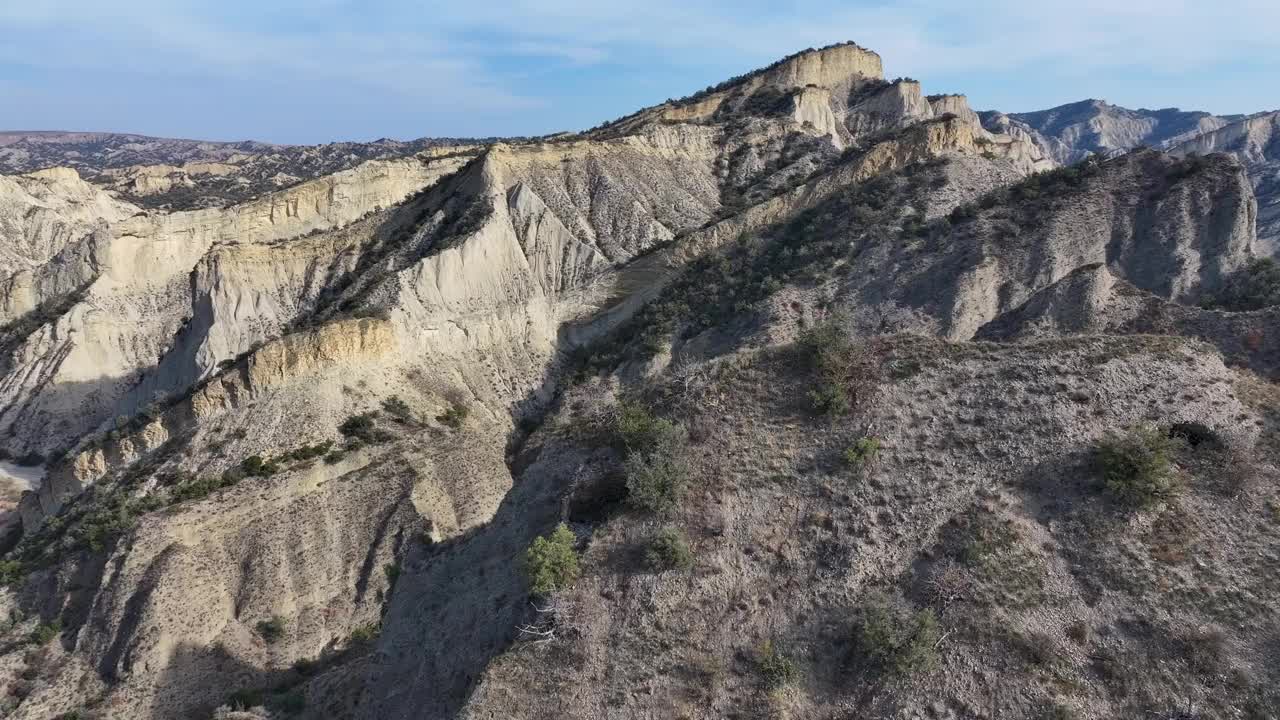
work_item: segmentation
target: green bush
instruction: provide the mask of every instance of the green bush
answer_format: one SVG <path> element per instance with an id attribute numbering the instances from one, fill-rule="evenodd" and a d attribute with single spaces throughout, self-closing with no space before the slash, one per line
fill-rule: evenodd
<path id="1" fill-rule="evenodd" d="M 880 442 L 878 438 L 868 436 L 861 438 L 844 451 L 843 457 L 846 464 L 851 468 L 860 469 L 867 467 L 874 461 L 880 448 Z"/>
<path id="2" fill-rule="evenodd" d="M 931 609 L 914 611 L 881 595 L 874 595 L 861 606 L 854 635 L 856 649 L 879 670 L 894 675 L 906 675 L 928 669 L 937 662 L 936 645 L 940 637 L 937 619 Z"/>
<path id="3" fill-rule="evenodd" d="M 55 639 L 61 633 L 62 627 L 60 619 L 55 619 L 49 623 L 38 625 L 31 633 L 29 638 L 32 643 L 43 646 Z"/>
<path id="4" fill-rule="evenodd" d="M 1148 507 L 1176 493 L 1177 483 L 1171 457 L 1175 442 L 1157 429 L 1149 427 L 1135 427 L 1123 433 L 1112 433 L 1097 443 L 1096 452 L 1102 471 L 1106 489 L 1120 501 L 1136 507 Z"/>
<path id="5" fill-rule="evenodd" d="M 0 585 L 7 586 L 15 586 L 21 583 L 25 578 L 26 574 L 26 570 L 21 561 L 12 559 L 8 560 L 0 561 Z"/>
<path id="6" fill-rule="evenodd" d="M 324 441 L 324 442 L 312 445 L 305 445 L 297 448 L 282 456 L 282 460 L 288 462 L 301 462 L 322 457 L 329 453 L 333 445 L 333 441 Z"/>
<path id="7" fill-rule="evenodd" d="M 666 444 L 683 434 L 682 427 L 668 419 L 656 417 L 641 403 L 623 401 L 619 405 L 619 409 L 614 424 L 614 431 L 621 449 L 628 452 L 642 452 L 652 450 L 660 445 Z"/>
<path id="8" fill-rule="evenodd" d="M 225 481 L 229 474 L 224 473 L 223 477 L 208 476 L 198 477 L 177 486 L 170 492 L 173 503 L 204 498 L 214 491 L 231 483 Z M 237 477 L 237 473 L 231 473 L 229 477 Z"/>
<path id="9" fill-rule="evenodd" d="M 274 616 L 267 620 L 259 621 L 254 628 L 266 643 L 274 643 L 283 637 L 285 630 L 285 623 L 284 619 L 278 616 Z"/>
<path id="10" fill-rule="evenodd" d="M 240 468 L 246 476 L 253 477 L 269 477 L 279 472 L 280 468 L 278 464 L 274 461 L 265 459 L 258 455 L 254 455 L 244 459 L 240 464 Z"/>
<path id="11" fill-rule="evenodd" d="M 392 434 L 384 430 L 378 429 L 375 422 L 376 413 L 370 412 L 348 417 L 338 428 L 340 433 L 344 436 L 368 444 L 378 444 L 388 442 L 395 438 Z"/>
<path id="12" fill-rule="evenodd" d="M 561 522 L 550 535 L 536 538 L 527 550 L 525 556 L 525 568 L 530 584 L 530 590 L 535 595 L 548 595 L 555 591 L 567 588 L 575 582 L 580 572 L 579 556 L 575 548 L 576 539 L 573 533 L 565 524 Z"/>
<path id="13" fill-rule="evenodd" d="M 393 395 L 383 400 L 382 407 L 388 414 L 404 422 L 410 422 L 413 420 L 412 413 L 408 405 L 397 396 Z"/>
<path id="14" fill-rule="evenodd" d="M 651 540 L 645 554 L 645 565 L 655 572 L 660 572 L 669 570 L 686 571 L 693 566 L 693 556 L 683 533 L 674 528 L 665 528 L 657 533 Z"/>
<path id="15" fill-rule="evenodd" d="M 798 680 L 799 676 L 799 670 L 794 660 L 783 652 L 771 641 L 766 641 L 761 647 L 758 653 L 757 660 L 761 673 L 767 686 L 771 689 L 780 689 Z"/>
<path id="16" fill-rule="evenodd" d="M 656 513 L 666 513 L 676 509 L 686 488 L 688 476 L 688 465 L 684 455 L 683 435 L 666 437 L 650 450 L 631 452 L 624 463 L 628 502 L 641 509 Z"/>

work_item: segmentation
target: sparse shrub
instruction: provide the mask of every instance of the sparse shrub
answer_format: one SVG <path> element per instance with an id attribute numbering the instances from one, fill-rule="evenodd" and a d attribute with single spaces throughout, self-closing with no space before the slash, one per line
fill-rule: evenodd
<path id="1" fill-rule="evenodd" d="M 1157 429 L 1146 427 L 1135 427 L 1122 434 L 1112 433 L 1097 443 L 1096 450 L 1103 474 L 1106 489 L 1120 501 L 1136 507 L 1148 507 L 1173 495 L 1176 490 L 1176 478 L 1171 459 L 1173 441 Z"/>
<path id="2" fill-rule="evenodd" d="M 1225 632 L 1218 627 L 1206 626 L 1182 633 L 1178 638 L 1184 656 L 1191 668 L 1198 673 L 1206 675 L 1217 675 L 1222 674 L 1227 664 L 1229 653 L 1229 645 Z"/>
<path id="3" fill-rule="evenodd" d="M 958 565 L 953 561 L 948 559 L 935 566 L 926 582 L 931 601 L 945 608 L 956 602 L 965 598 L 970 594 L 972 583 L 968 574 Z"/>
<path id="4" fill-rule="evenodd" d="M 14 559 L 0 561 L 0 585 L 13 587 L 19 584 L 25 579 L 26 571 L 21 561 Z"/>
<path id="5" fill-rule="evenodd" d="M 329 453 L 333 445 L 333 441 L 326 441 L 317 444 L 301 446 L 284 455 L 282 459 L 289 462 L 303 462 L 324 456 Z"/>
<path id="6" fill-rule="evenodd" d="M 242 689 L 234 692 L 228 698 L 227 704 L 233 708 L 238 709 L 247 709 L 260 707 L 264 705 L 265 701 L 265 692 L 255 689 Z"/>
<path id="7" fill-rule="evenodd" d="M 16 464 L 25 467 L 35 467 L 44 464 L 45 458 L 41 453 L 33 451 L 25 454 L 16 459 Z"/>
<path id="8" fill-rule="evenodd" d="M 843 457 L 846 465 L 854 469 L 864 469 L 873 463 L 878 453 L 880 446 L 880 442 L 878 438 L 868 436 L 861 438 L 843 452 Z"/>
<path id="9" fill-rule="evenodd" d="M 931 609 L 914 611 L 882 595 L 873 595 L 860 608 L 854 635 L 856 650 L 879 670 L 894 675 L 906 675 L 929 669 L 937 662 L 936 646 L 940 636 L 937 620 Z"/>
<path id="10" fill-rule="evenodd" d="M 46 645 L 57 637 L 61 633 L 62 627 L 60 619 L 55 619 L 49 623 L 39 624 L 31 633 L 29 638 L 32 643 L 41 646 Z"/>
<path id="11" fill-rule="evenodd" d="M 1083 645 L 1088 643 L 1092 634 L 1090 626 L 1084 621 L 1078 620 L 1069 624 L 1065 629 L 1066 636 L 1074 642 L 1078 644 Z"/>
<path id="12" fill-rule="evenodd" d="M 648 450 L 630 452 L 625 462 L 626 487 L 628 491 L 627 500 L 638 508 L 655 513 L 666 513 L 678 506 L 687 484 L 688 465 L 684 455 L 683 433 L 664 437 L 656 446 Z"/>
<path id="13" fill-rule="evenodd" d="M 280 471 L 279 464 L 271 460 L 267 460 L 258 455 L 254 455 L 246 458 L 241 462 L 240 467 L 246 476 L 255 477 L 269 477 Z"/>
<path id="14" fill-rule="evenodd" d="M 382 405 L 383 410 L 393 417 L 404 422 L 413 422 L 412 412 L 408 405 L 397 396 L 393 395 L 383 400 Z"/>
<path id="15" fill-rule="evenodd" d="M 468 406 L 461 400 L 456 399 L 451 401 L 450 407 L 443 413 L 436 417 L 437 420 L 455 430 L 461 429 L 465 423 L 470 411 Z"/>
<path id="16" fill-rule="evenodd" d="M 1071 706 L 1059 703 L 1054 703 L 1046 710 L 1045 715 L 1046 720 L 1078 720 L 1080 717 L 1079 713 Z"/>
<path id="17" fill-rule="evenodd" d="M 659 572 L 670 570 L 687 571 L 693 566 L 693 557 L 683 533 L 674 528 L 665 528 L 657 533 L 651 540 L 645 554 L 645 563 L 652 571 Z"/>
<path id="18" fill-rule="evenodd" d="M 580 572 L 579 556 L 575 548 L 576 538 L 571 530 L 562 522 L 549 535 L 536 538 L 525 553 L 525 568 L 530 584 L 532 594 L 544 596 L 571 586 L 576 580 Z"/>
<path id="19" fill-rule="evenodd" d="M 623 401 L 619 404 L 619 408 L 614 423 L 615 434 L 622 449 L 627 452 L 648 451 L 668 441 L 673 437 L 681 434 L 681 429 L 677 424 L 667 419 L 654 416 L 645 406 L 639 403 Z"/>
<path id="20" fill-rule="evenodd" d="M 799 668 L 793 659 L 782 651 L 771 641 L 766 641 L 757 652 L 757 662 L 765 683 L 770 689 L 776 690 L 787 686 L 799 679 Z"/>
<path id="21" fill-rule="evenodd" d="M 283 637 L 285 632 L 285 623 L 284 619 L 278 616 L 273 616 L 271 619 L 259 621 L 254 628 L 267 644 L 275 643 Z"/>
<path id="22" fill-rule="evenodd" d="M 818 386 L 808 393 L 814 409 L 821 414 L 836 416 L 844 415 L 870 399 L 879 387 L 880 369 L 877 353 L 869 342 L 857 342 L 835 321 L 828 321 L 814 326 L 803 333 L 798 342 L 799 349 L 809 360 L 819 379 Z"/>
<path id="23" fill-rule="evenodd" d="M 324 462 L 331 465 L 339 462 L 345 458 L 346 451 L 341 449 L 337 449 L 328 453 L 324 458 Z"/>
<path id="24" fill-rule="evenodd" d="M 376 412 L 370 412 L 349 417 L 338 427 L 339 431 L 343 436 L 367 444 L 379 444 L 387 442 L 395 438 L 392 434 L 376 427 Z"/>
<path id="25" fill-rule="evenodd" d="M 349 645 L 365 645 L 374 642 L 380 634 L 380 626 L 377 622 L 359 626 L 353 629 L 349 637 Z"/>
<path id="26" fill-rule="evenodd" d="M 270 709 L 278 713 L 283 713 L 287 715 L 295 715 L 302 712 L 306 707 L 306 697 L 304 692 L 298 688 L 279 695 L 272 697 L 269 703 Z"/>
<path id="27" fill-rule="evenodd" d="M 1226 445 L 1217 432 L 1202 423 L 1188 422 L 1180 422 L 1169 426 L 1168 435 L 1171 439 L 1180 440 L 1192 448 L 1224 449 Z"/>
<path id="28" fill-rule="evenodd" d="M 1044 602 L 1045 568 L 1043 559 L 1036 551 L 1023 542 L 1016 524 L 1012 521 L 979 509 L 974 509 L 961 516 L 955 526 L 959 534 L 952 546 L 955 558 L 969 569 L 972 582 L 969 598 L 981 604 L 1007 607 L 1016 606 L 1029 607 Z"/>
<path id="29" fill-rule="evenodd" d="M 1033 632 L 1026 635 L 1015 635 L 1014 640 L 1016 649 L 1031 663 L 1036 666 L 1047 667 L 1058 663 L 1062 658 L 1061 650 L 1058 641 L 1048 634 L 1041 632 Z"/>

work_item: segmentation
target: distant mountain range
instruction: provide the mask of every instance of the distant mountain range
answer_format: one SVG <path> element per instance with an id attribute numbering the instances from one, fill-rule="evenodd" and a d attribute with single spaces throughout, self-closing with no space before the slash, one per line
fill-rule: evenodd
<path id="1" fill-rule="evenodd" d="M 56 166 L 72 167 L 85 179 L 113 190 L 122 198 L 144 207 L 178 210 L 222 206 L 243 201 L 314 178 L 345 170 L 371 159 L 403 157 L 437 146 L 474 144 L 485 140 L 426 138 L 408 141 L 381 139 L 369 142 L 338 142 L 319 145 L 281 145 L 254 141 L 224 142 L 163 138 L 121 133 L 39 131 L 0 131 L 0 174 L 18 174 Z"/>

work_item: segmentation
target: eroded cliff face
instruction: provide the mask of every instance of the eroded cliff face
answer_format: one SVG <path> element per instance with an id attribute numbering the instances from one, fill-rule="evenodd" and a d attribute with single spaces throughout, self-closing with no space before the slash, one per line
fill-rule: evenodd
<path id="1" fill-rule="evenodd" d="M 376 223 L 374 215 L 455 170 L 465 161 L 458 158 L 427 162 L 417 159 L 370 163 L 236 208 L 167 214 L 132 214 L 69 246 L 51 262 L 0 285 L 0 304 L 19 325 L 8 340 L 14 359 L 0 387 L 0 424 L 12 430 L 9 451 L 52 453 L 116 416 L 130 416 L 150 403 L 181 392 L 213 371 L 217 364 L 279 334 L 326 279 L 338 253 L 354 245 L 353 234 Z M 27 329 L 25 320 L 41 316 L 37 308 L 66 305 L 50 321 Z M 223 332 L 213 327 L 217 316 L 236 329 Z M 193 325 L 208 335 L 194 341 Z"/>
<path id="2" fill-rule="evenodd" d="M 869 247 L 858 263 L 865 270 L 853 273 L 844 288 L 857 306 L 891 317 L 907 309 L 914 319 L 898 330 L 921 330 L 957 340 L 971 340 L 981 327 L 1027 301 L 1035 293 L 1086 266 L 1101 264 L 1136 286 L 1173 302 L 1193 304 L 1218 291 L 1230 275 L 1244 267 L 1255 255 L 1254 217 L 1257 209 L 1241 166 L 1221 156 L 1184 177 L 1178 162 L 1153 151 L 1133 153 L 1098 166 L 1097 174 L 1076 188 L 1066 183 L 1024 194 L 1016 185 L 1009 195 L 979 200 L 973 219 L 953 216 L 946 232 L 933 237 L 927 246 L 915 252 L 882 244 Z"/>
<path id="3" fill-rule="evenodd" d="M 1280 112 L 1270 112 L 1250 117 L 1170 147 L 1170 153 L 1180 156 L 1205 155 L 1218 152 L 1231 154 L 1240 160 L 1249 173 L 1259 207 L 1257 222 L 1257 230 L 1261 251 L 1275 258 L 1280 258 Z"/>
<path id="4" fill-rule="evenodd" d="M 29 278 L 33 271 L 52 259 L 69 245 L 110 224 L 119 222 L 139 212 L 138 208 L 115 199 L 79 178 L 75 171 L 67 168 L 54 168 L 20 176 L 0 176 L 0 235 L 4 240 L 0 247 L 0 278 L 13 283 L 14 276 L 25 272 Z M 9 306 L 13 301 L 5 299 L 5 312 L 0 321 L 11 319 L 17 315 Z M 27 305 L 21 312 L 35 306 Z"/>

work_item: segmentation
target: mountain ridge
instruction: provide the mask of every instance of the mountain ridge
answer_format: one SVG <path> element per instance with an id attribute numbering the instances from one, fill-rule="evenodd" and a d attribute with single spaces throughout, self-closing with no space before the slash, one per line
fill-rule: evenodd
<path id="1" fill-rule="evenodd" d="M 3 522 L 0 607 L 14 622 L 0 632 L 0 685 L 14 717 L 263 718 L 710 717 L 1106 717 L 1169 714 L 1191 702 L 1208 718 L 1260 717 L 1276 704 L 1280 538 L 1280 422 L 1271 324 L 1280 290 L 1257 233 L 1256 152 L 1272 147 L 1264 126 L 1204 140 L 1229 154 L 1116 147 L 1057 168 L 1045 133 L 1013 116 L 979 117 L 961 95 L 927 95 L 915 80 L 886 81 L 880 55 L 848 43 L 798 53 L 680 101 L 658 104 L 584 133 L 459 146 L 424 147 L 248 195 L 216 195 L 213 208 L 127 203 L 119 187 L 63 168 L 0 178 L 5 271 L 0 279 L 0 446 L 46 473 Z M 1161 484 L 1148 504 L 1129 506 L 1096 466 L 1102 448 L 1149 442 Z M 531 595 L 528 565 L 562 522 L 577 580 Z M 915 659 L 897 653 L 934 628 Z"/>

